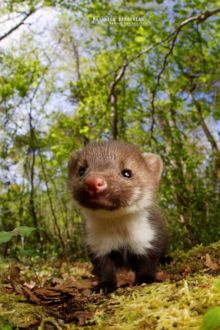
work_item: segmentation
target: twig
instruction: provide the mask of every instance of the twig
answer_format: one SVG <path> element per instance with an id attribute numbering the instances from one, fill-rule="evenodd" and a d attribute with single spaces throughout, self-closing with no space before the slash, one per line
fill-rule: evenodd
<path id="1" fill-rule="evenodd" d="M 20 26 L 24 24 L 24 22 L 36 11 L 31 10 L 27 13 L 26 13 L 22 20 L 14 26 L 4 34 L 1 36 L 0 37 L 0 41 L 1 41 L 7 37 L 20 27 Z"/>
<path id="2" fill-rule="evenodd" d="M 216 8 L 218 9 L 211 11 L 207 11 L 194 16 L 192 16 L 183 21 L 176 29 L 175 31 L 158 43 L 162 44 L 161 43 L 171 39 L 172 40 L 171 45 L 167 53 L 164 58 L 163 62 L 162 67 L 157 76 L 156 83 L 155 87 L 152 93 L 151 105 L 152 107 L 151 118 L 152 118 L 150 130 L 151 136 L 152 138 L 155 123 L 155 119 L 154 117 L 156 110 L 155 101 L 158 88 L 160 85 L 161 78 L 166 68 L 168 63 L 168 59 L 173 52 L 178 36 L 182 29 L 187 25 L 192 22 L 197 21 L 199 25 L 199 23 L 201 23 L 210 17 L 220 12 L 220 8 Z M 141 56 L 144 53 L 142 52 Z"/>

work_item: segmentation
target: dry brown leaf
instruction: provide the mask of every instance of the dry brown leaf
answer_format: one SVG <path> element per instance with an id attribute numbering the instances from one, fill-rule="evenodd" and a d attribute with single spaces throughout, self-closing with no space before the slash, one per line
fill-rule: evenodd
<path id="1" fill-rule="evenodd" d="M 87 309 L 88 303 L 99 303 L 103 298 L 100 294 L 92 295 L 90 289 L 92 285 L 92 281 L 87 281 L 84 283 L 67 279 L 62 284 L 52 285 L 46 284 L 40 287 L 31 282 L 29 283 L 23 281 L 20 277 L 20 269 L 16 267 L 11 269 L 10 279 L 10 283 L 14 292 L 24 296 L 30 301 L 38 305 L 41 305 L 45 307 L 48 313 L 56 318 L 64 320 L 66 322 L 70 322 L 74 321 L 81 325 L 85 325 L 87 321 L 93 317 L 93 313 Z"/>
<path id="2" fill-rule="evenodd" d="M 92 319 L 92 318 L 94 314 L 95 313 L 93 313 L 89 311 L 78 311 L 74 313 L 74 319 L 76 319 L 78 324 L 81 326 L 85 325 L 88 320 Z"/>
<path id="3" fill-rule="evenodd" d="M 207 267 L 213 271 L 216 271 L 218 268 L 218 264 L 212 261 L 212 260 L 209 254 L 206 254 L 205 257 L 205 263 L 204 263 L 206 267 Z"/>
<path id="4" fill-rule="evenodd" d="M 170 279 L 170 278 L 169 274 L 165 271 L 163 270 L 161 270 L 157 272 L 156 275 L 156 280 L 160 282 L 164 282 Z"/>
<path id="5" fill-rule="evenodd" d="M 192 273 L 192 270 L 190 266 L 189 265 L 185 267 L 184 272 L 183 270 L 184 275 L 187 275 Z"/>
<path id="6" fill-rule="evenodd" d="M 135 277 L 134 272 L 130 271 L 121 271 L 116 274 L 117 280 L 117 287 L 130 286 L 134 285 Z"/>

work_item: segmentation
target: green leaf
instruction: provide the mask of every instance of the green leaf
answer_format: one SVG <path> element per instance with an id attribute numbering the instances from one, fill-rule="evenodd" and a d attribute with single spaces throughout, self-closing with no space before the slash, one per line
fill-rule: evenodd
<path id="1" fill-rule="evenodd" d="M 217 282 L 215 286 L 219 292 L 220 290 L 220 282 L 219 282 L 218 283 Z"/>
<path id="2" fill-rule="evenodd" d="M 145 41 L 145 37 L 143 36 L 137 36 L 135 39 L 136 42 L 141 43 Z"/>
<path id="3" fill-rule="evenodd" d="M 11 240 L 14 235 L 13 232 L 7 232 L 4 231 L 0 232 L 0 244 L 5 243 Z"/>
<path id="4" fill-rule="evenodd" d="M 89 127 L 88 126 L 84 126 L 81 130 L 80 128 L 80 134 L 85 134 L 89 132 Z"/>
<path id="5" fill-rule="evenodd" d="M 206 312 L 203 318 L 203 321 L 202 325 L 201 330 L 211 330 L 220 329 L 220 307 L 216 307 L 211 309 Z"/>
<path id="6" fill-rule="evenodd" d="M 0 232 L 0 244 L 5 243 L 11 240 L 14 236 L 19 236 L 17 235 L 29 237 L 28 236 L 37 228 L 25 226 L 21 226 L 16 228 L 12 231 L 7 231 L 9 232 L 4 231 Z"/>
<path id="7" fill-rule="evenodd" d="M 16 228 L 11 232 L 15 235 L 27 236 L 27 237 L 35 230 L 37 229 L 33 227 L 23 226 L 21 226 Z"/>
<path id="8" fill-rule="evenodd" d="M 8 324 L 8 320 L 6 320 L 2 317 L 0 317 L 0 330 L 13 330 L 13 326 L 9 323 Z"/>
<path id="9" fill-rule="evenodd" d="M 3 330 L 13 330 L 13 326 L 9 324 L 7 324 L 1 325 L 0 323 L 0 329 Z"/>

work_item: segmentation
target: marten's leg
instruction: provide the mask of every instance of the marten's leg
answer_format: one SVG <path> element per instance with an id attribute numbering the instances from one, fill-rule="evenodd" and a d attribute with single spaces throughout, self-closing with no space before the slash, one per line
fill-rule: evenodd
<path id="1" fill-rule="evenodd" d="M 112 292 L 117 289 L 116 288 L 116 269 L 114 261 L 112 259 L 110 254 L 100 257 L 95 257 L 91 254 L 90 257 L 94 267 L 93 269 L 93 273 L 97 276 L 98 282 L 97 286 L 94 288 L 94 292 L 98 293 L 102 291 L 104 293 L 108 293 Z"/>
<path id="2" fill-rule="evenodd" d="M 136 279 L 136 283 L 140 285 L 140 284 L 145 283 L 151 283 L 155 281 L 156 272 L 157 264 L 158 266 L 159 255 L 153 251 L 149 251 L 144 255 L 129 254 L 129 262 L 132 269 L 135 273 Z"/>

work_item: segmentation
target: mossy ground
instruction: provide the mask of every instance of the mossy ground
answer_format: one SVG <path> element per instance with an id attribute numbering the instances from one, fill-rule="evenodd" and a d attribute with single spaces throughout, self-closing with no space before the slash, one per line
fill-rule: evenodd
<path id="1" fill-rule="evenodd" d="M 194 275 L 187 278 L 176 283 L 159 283 L 133 289 L 128 289 L 125 295 L 123 290 L 118 292 L 111 297 L 111 302 L 107 303 L 106 309 L 97 312 L 96 323 L 96 329 L 121 329 L 125 330 L 134 329 L 153 329 L 157 330 L 168 329 L 200 329 L 202 323 L 202 319 L 204 314 L 208 308 L 220 305 L 220 296 L 214 284 L 220 280 L 220 276 L 214 279 L 210 276 L 206 275 Z"/>
<path id="2" fill-rule="evenodd" d="M 206 311 L 210 308 L 220 306 L 220 293 L 217 287 L 220 282 L 220 242 L 207 247 L 199 246 L 185 253 L 175 252 L 171 263 L 161 268 L 164 275 L 163 282 L 135 287 L 120 288 L 114 293 L 108 296 L 104 296 L 94 303 L 87 301 L 86 310 L 94 312 L 93 317 L 80 326 L 74 322 L 66 323 L 62 320 L 49 315 L 46 307 L 37 305 L 27 301 L 26 297 L 10 292 L 7 282 L 9 271 L 9 263 L 2 262 L 0 266 L 1 275 L 0 298 L 0 330 L 21 329 L 90 329 L 121 329 L 125 330 L 136 329 L 162 330 L 177 329 L 184 330 L 195 329 L 201 329 L 203 317 Z M 23 281 L 35 285 L 36 281 L 42 285 L 46 282 L 56 281 L 60 282 L 73 279 L 81 283 L 90 279 L 90 268 L 87 263 L 63 264 L 59 267 L 55 262 L 42 262 L 31 264 L 20 264 Z"/>

